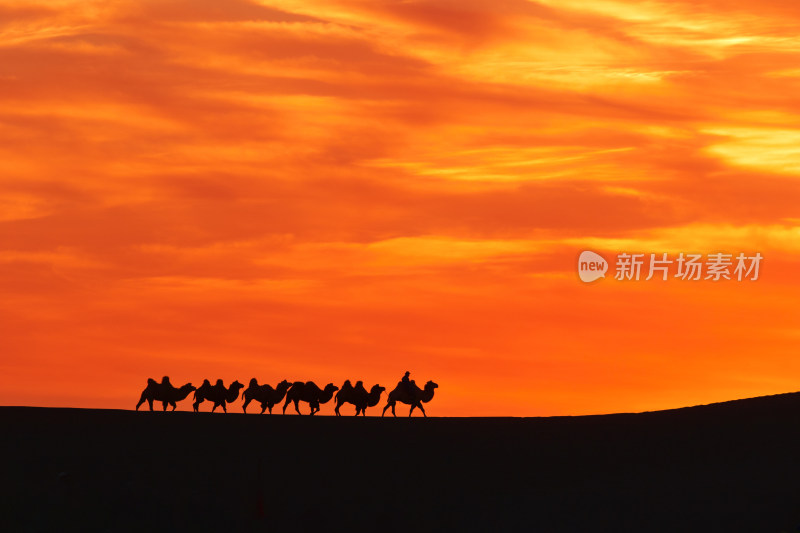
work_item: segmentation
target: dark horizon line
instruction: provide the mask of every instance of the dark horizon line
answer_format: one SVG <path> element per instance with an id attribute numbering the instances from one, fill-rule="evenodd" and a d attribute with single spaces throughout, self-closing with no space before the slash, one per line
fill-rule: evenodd
<path id="1" fill-rule="evenodd" d="M 518 416 L 512 415 L 480 416 L 459 415 L 441 416 L 431 415 L 427 418 L 448 419 L 452 418 L 481 419 L 520 419 L 579 418 L 596 417 L 622 415 L 638 415 L 656 413 L 665 413 L 688 409 L 719 406 L 741 402 L 755 401 L 794 395 L 800 395 L 800 390 L 780 393 L 713 402 L 705 404 L 698 404 L 657 410 L 635 411 L 573 415 L 552 415 Z M 134 409 L 114 408 L 101 408 L 58 406 L 12 405 L 0 405 L 0 410 L 5 409 L 64 409 L 88 411 L 102 411 L 139 412 Z M 231 411 L 228 415 L 238 415 L 255 418 L 259 417 L 270 418 L 274 417 L 313 418 L 309 416 L 276 414 L 272 415 L 267 414 L 245 413 Z M 166 411 L 140 411 L 144 413 L 168 413 L 185 413 L 195 415 L 199 414 L 216 415 L 217 413 L 203 411 L 199 413 L 184 410 Z M 319 413 L 313 416 L 318 416 L 334 418 L 358 418 L 354 416 L 337 417 L 333 415 Z M 378 415 L 371 415 L 367 418 L 385 418 Z M 406 416 L 400 416 L 396 419 L 409 418 Z M 390 420 L 396 417 L 389 417 Z"/>

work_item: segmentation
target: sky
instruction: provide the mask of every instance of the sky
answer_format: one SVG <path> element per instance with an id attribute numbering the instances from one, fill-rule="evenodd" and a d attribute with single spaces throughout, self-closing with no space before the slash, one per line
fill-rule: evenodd
<path id="1" fill-rule="evenodd" d="M 431 416 L 550 416 L 653 410 L 800 390 L 800 125 L 800 5 L 793 1 L 441 0 L 434 1 L 54 0 L 45 2 L 0 0 L 0 404 L 132 409 L 148 379 L 169 375 L 172 382 L 313 380 L 321 386 L 350 379 L 392 388 L 407 369 L 419 385 L 433 379 L 440 387 L 426 409 Z M 614 257 L 631 253 L 762 254 L 757 280 L 614 280 Z M 605 278 L 587 284 L 578 279 L 577 260 L 581 250 L 594 250 L 612 263 Z"/>

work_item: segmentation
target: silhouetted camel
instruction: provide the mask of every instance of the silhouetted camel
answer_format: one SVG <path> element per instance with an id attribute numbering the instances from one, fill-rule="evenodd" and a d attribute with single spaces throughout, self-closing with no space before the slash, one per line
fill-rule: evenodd
<path id="1" fill-rule="evenodd" d="M 439 386 L 432 381 L 428 381 L 425 386 L 424 390 L 420 389 L 412 379 L 408 384 L 398 383 L 397 387 L 389 393 L 387 400 L 387 404 L 384 408 L 381 416 L 383 416 L 388 408 L 391 407 L 393 416 L 396 416 L 395 409 L 396 402 L 400 402 L 411 405 L 409 418 L 415 408 L 419 408 L 425 417 L 427 416 L 422 404 L 431 401 L 434 395 L 434 390 Z"/>
<path id="2" fill-rule="evenodd" d="M 293 402 L 297 413 L 300 414 L 298 402 L 303 401 L 309 403 L 311 410 L 310 414 L 313 415 L 320 410 L 320 405 L 329 401 L 332 397 L 334 392 L 339 389 L 330 382 L 322 391 L 313 381 L 307 382 L 294 382 L 286 394 L 286 400 L 283 409 L 284 415 L 288 405 Z"/>
<path id="3" fill-rule="evenodd" d="M 212 386 L 208 380 L 204 380 L 203 384 L 195 391 L 194 398 L 193 408 L 195 412 L 199 411 L 198 407 L 205 399 L 214 402 L 211 413 L 220 405 L 226 413 L 226 403 L 232 403 L 238 398 L 239 392 L 244 386 L 236 380 L 227 388 L 225 387 L 222 380 L 218 379 L 215 385 Z"/>
<path id="4" fill-rule="evenodd" d="M 377 384 L 373 386 L 370 392 L 365 389 L 362 381 L 358 381 L 355 386 L 351 385 L 348 379 L 339 391 L 335 394 L 335 412 L 337 416 L 341 416 L 339 410 L 343 403 L 352 403 L 356 408 L 356 417 L 360 413 L 365 417 L 365 409 L 376 405 L 380 402 L 380 397 L 385 388 Z"/>
<path id="5" fill-rule="evenodd" d="M 183 400 L 193 391 L 197 390 L 190 382 L 178 388 L 173 387 L 168 381 L 162 384 L 160 384 L 152 378 L 148 378 L 146 387 L 142 393 L 139 401 L 136 406 L 137 411 L 142 404 L 147 401 L 149 405 L 150 411 L 153 411 L 153 401 L 162 401 L 163 410 L 166 411 L 168 405 L 171 405 L 173 412 L 176 408 L 176 402 Z"/>
<path id="6" fill-rule="evenodd" d="M 268 408 L 271 415 L 274 405 L 282 401 L 291 384 L 286 379 L 279 383 L 274 389 L 269 384 L 259 385 L 256 378 L 252 378 L 247 389 L 242 394 L 244 401 L 243 410 L 246 414 L 246 409 L 249 403 L 254 400 L 259 401 L 261 405 L 261 415 Z"/>

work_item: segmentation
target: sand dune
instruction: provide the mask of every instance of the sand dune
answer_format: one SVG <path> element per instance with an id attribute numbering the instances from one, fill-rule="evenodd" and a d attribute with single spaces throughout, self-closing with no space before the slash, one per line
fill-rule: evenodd
<path id="1" fill-rule="evenodd" d="M 710 532 L 788 532 L 800 525 L 800 392 L 654 413 L 544 418 L 432 418 L 396 419 L 176 413 L 0 407 L 3 458 L 1 469 L 0 531 L 295 531 L 373 531 Z"/>

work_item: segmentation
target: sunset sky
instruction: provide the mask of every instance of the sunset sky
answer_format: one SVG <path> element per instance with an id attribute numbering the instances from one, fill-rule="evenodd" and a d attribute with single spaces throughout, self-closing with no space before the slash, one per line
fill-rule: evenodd
<path id="1" fill-rule="evenodd" d="M 426 410 L 433 416 L 537 416 L 651 410 L 800 390 L 800 4 L 793 1 L 714 1 L 516 0 L 392 1 L 94 0 L 0 1 L 0 405 L 133 408 L 148 377 L 198 385 L 203 379 L 335 382 L 351 379 L 392 388 L 407 369 L 420 385 L 432 378 L 440 387 Z M 615 281 L 612 275 L 588 285 L 577 278 L 577 256 L 591 249 L 611 259 L 620 252 L 763 254 L 758 281 Z"/>

